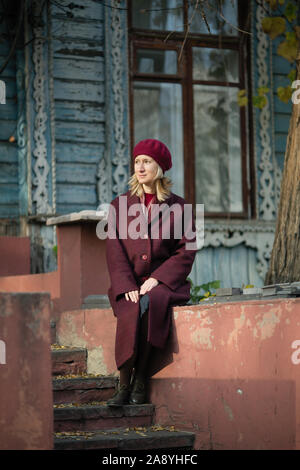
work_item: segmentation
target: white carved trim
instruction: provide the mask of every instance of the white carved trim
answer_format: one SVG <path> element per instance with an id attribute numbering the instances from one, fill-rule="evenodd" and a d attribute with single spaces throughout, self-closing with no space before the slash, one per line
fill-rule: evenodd
<path id="1" fill-rule="evenodd" d="M 257 270 L 261 278 L 264 280 L 266 275 L 273 245 L 275 229 L 275 222 L 270 222 L 248 221 L 244 223 L 232 220 L 229 222 L 205 221 L 205 227 L 204 231 L 205 235 L 204 242 L 204 248 L 211 246 L 215 248 L 222 246 L 229 247 L 231 248 L 242 243 L 249 247 L 254 248 L 257 252 Z"/>
<path id="2" fill-rule="evenodd" d="M 276 216 L 276 208 L 274 202 L 274 170 L 272 158 L 271 135 L 270 128 L 271 122 L 270 103 L 267 95 L 267 103 L 263 109 L 259 112 L 259 134 L 262 148 L 262 152 L 260 158 L 259 169 L 261 170 L 259 195 L 262 197 L 262 201 L 259 207 L 259 217 L 264 220 L 273 220 Z M 270 87 L 269 76 L 267 62 L 267 58 L 270 53 L 270 41 L 267 35 L 262 31 L 261 22 L 265 15 L 266 14 L 265 9 L 258 5 L 256 11 L 256 25 L 258 42 L 257 47 L 257 51 L 258 83 L 258 87 Z"/>
<path id="3" fill-rule="evenodd" d="M 49 204 L 47 179 L 50 169 L 47 159 L 47 146 L 45 137 L 47 116 L 45 105 L 45 97 L 44 84 L 46 80 L 44 72 L 43 48 L 45 40 L 43 37 L 43 28 L 39 25 L 34 27 L 33 32 L 35 39 L 33 43 L 33 53 L 32 57 L 34 65 L 34 70 L 35 74 L 33 82 L 33 86 L 34 90 L 33 95 L 35 102 L 35 109 L 36 113 L 34 125 L 34 135 L 35 147 L 32 154 L 37 158 L 33 167 L 34 175 L 32 183 L 36 188 L 33 196 L 33 200 L 36 204 L 36 214 L 43 214 L 51 213 L 51 208 Z"/>
<path id="4" fill-rule="evenodd" d="M 51 2 L 48 2 L 47 14 L 48 36 L 48 79 L 50 111 L 50 123 L 51 145 L 51 162 L 52 184 L 52 211 L 55 215 L 56 211 L 56 150 L 55 127 L 55 115 L 54 92 L 53 67 L 53 59 L 52 36 L 52 23 L 51 6 Z"/>
<path id="5" fill-rule="evenodd" d="M 112 47 L 111 51 L 112 61 L 112 85 L 114 108 L 113 106 L 114 120 L 114 135 L 116 146 L 115 156 L 112 161 L 116 168 L 113 174 L 113 191 L 117 194 L 123 193 L 127 190 L 128 173 L 127 169 L 128 161 L 126 138 L 124 126 L 124 111 L 125 107 L 123 86 L 124 88 L 124 66 L 123 68 L 124 59 L 122 51 L 126 37 L 126 31 L 122 26 L 122 20 L 121 15 L 125 15 L 125 11 L 119 10 L 120 4 L 119 0 L 113 0 L 111 3 L 111 28 L 112 32 L 111 43 Z"/>

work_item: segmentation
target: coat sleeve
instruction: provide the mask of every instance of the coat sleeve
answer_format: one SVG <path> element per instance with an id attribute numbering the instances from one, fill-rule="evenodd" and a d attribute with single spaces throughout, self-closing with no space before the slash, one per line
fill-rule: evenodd
<path id="1" fill-rule="evenodd" d="M 186 244 L 192 243 L 196 246 L 196 236 L 191 237 L 191 233 L 196 234 L 193 218 L 188 223 L 189 226 L 182 237 L 178 242 L 173 250 L 170 257 L 166 260 L 156 269 L 151 274 L 151 276 L 161 282 L 174 291 L 186 282 L 186 279 L 190 272 L 196 255 L 197 249 L 187 249 Z M 187 238 L 187 233 L 189 234 Z"/>
<path id="2" fill-rule="evenodd" d="M 116 300 L 118 296 L 127 292 L 135 290 L 138 290 L 137 284 L 127 254 L 121 241 L 119 238 L 117 227 L 115 225 L 115 231 L 109 232 L 106 241 L 106 257 L 107 265 L 111 281 L 111 291 L 114 298 Z M 114 223 L 111 208 L 108 217 L 108 224 Z"/>

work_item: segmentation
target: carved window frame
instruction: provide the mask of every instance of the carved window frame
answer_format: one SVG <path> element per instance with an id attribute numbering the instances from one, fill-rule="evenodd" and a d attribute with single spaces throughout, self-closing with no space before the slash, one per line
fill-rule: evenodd
<path id="1" fill-rule="evenodd" d="M 220 37 L 216 35 L 209 35 L 190 33 L 186 39 L 185 33 L 173 32 L 169 40 L 165 41 L 168 32 L 164 31 L 138 30 L 131 26 L 131 14 L 132 2 L 128 0 L 128 19 L 129 71 L 130 134 L 131 139 L 131 151 L 133 150 L 134 142 L 133 91 L 133 80 L 143 81 L 152 80 L 173 82 L 182 84 L 183 108 L 184 185 L 185 191 L 185 199 L 189 202 L 195 204 L 195 157 L 193 127 L 193 104 L 191 72 L 192 62 L 192 46 L 220 47 Z M 240 107 L 241 137 L 242 189 L 243 212 L 205 212 L 205 217 L 215 218 L 256 219 L 256 186 L 253 138 L 253 124 L 252 107 Z M 164 50 L 175 49 L 179 54 L 182 48 L 182 58 L 176 75 L 143 74 L 137 73 L 135 65 L 136 48 L 154 48 Z M 222 47 L 239 50 L 239 72 L 240 78 L 239 89 L 247 88 L 249 102 L 251 102 L 251 80 L 250 36 L 239 32 L 238 37 L 222 36 Z M 238 0 L 238 11 L 239 29 L 245 29 L 250 7 L 247 3 Z M 187 24 L 187 13 L 188 1 L 184 0 L 184 23 Z M 217 84 L 222 85 L 222 81 Z"/>

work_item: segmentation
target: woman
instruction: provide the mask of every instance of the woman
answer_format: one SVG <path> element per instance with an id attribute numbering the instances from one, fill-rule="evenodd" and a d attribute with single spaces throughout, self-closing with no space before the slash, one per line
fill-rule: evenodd
<path id="1" fill-rule="evenodd" d="M 161 360 L 165 352 L 170 331 L 172 316 L 172 306 L 186 304 L 190 297 L 190 284 L 186 279 L 191 270 L 196 250 L 186 248 L 187 239 L 185 233 L 175 235 L 176 230 L 183 227 L 183 211 L 185 200 L 170 191 L 171 182 L 163 173 L 172 167 L 171 155 L 167 147 L 160 141 L 153 139 L 146 139 L 136 145 L 133 152 L 134 164 L 134 173 L 129 182 L 130 191 L 112 200 L 108 224 L 114 222 L 115 229 L 114 234 L 108 235 L 106 255 L 111 282 L 108 294 L 114 314 L 117 318 L 117 326 L 115 348 L 116 363 L 120 373 L 120 386 L 114 397 L 106 402 L 110 406 L 118 406 L 126 404 L 140 404 L 146 401 L 147 379 L 163 367 Z M 135 215 L 139 208 L 143 210 L 143 220 L 139 219 L 139 229 L 133 234 L 132 227 L 137 228 L 137 219 Z M 157 365 L 153 364 L 155 356 L 161 362 Z M 194 227 L 191 215 L 190 229 Z"/>

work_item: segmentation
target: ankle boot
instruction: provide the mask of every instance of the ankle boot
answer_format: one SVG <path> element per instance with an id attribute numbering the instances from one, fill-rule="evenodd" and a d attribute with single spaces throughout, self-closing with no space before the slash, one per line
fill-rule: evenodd
<path id="1" fill-rule="evenodd" d="M 130 395 L 129 402 L 131 404 L 142 404 L 146 403 L 146 382 L 139 379 L 135 379 L 132 390 Z"/>
<path id="2" fill-rule="evenodd" d="M 119 387 L 119 388 L 115 393 L 112 398 L 107 401 L 107 405 L 110 406 L 121 406 L 129 403 L 129 400 L 131 389 L 130 385 L 126 385 L 124 384 Z"/>

